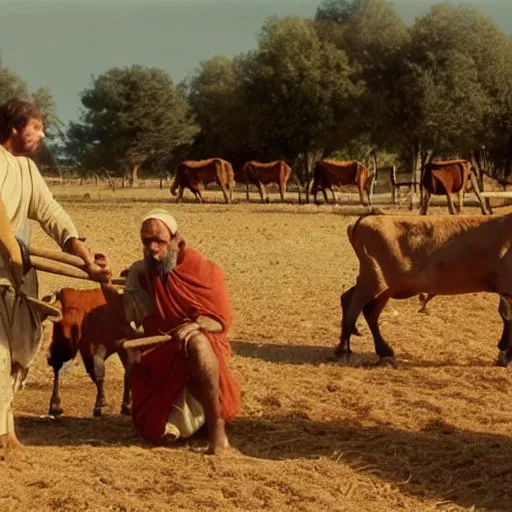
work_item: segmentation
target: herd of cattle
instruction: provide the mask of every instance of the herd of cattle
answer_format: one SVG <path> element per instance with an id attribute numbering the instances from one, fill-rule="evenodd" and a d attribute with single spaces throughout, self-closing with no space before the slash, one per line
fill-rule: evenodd
<path id="1" fill-rule="evenodd" d="M 200 202 L 204 202 L 202 191 L 210 183 L 215 182 L 221 189 L 226 203 L 232 202 L 235 185 L 235 173 L 232 166 L 228 161 L 218 158 L 195 161 L 191 160 L 181 162 L 177 168 L 175 178 L 170 190 L 172 195 L 177 195 L 177 201 L 181 203 L 185 187 L 191 190 Z M 321 191 L 327 204 L 328 200 L 326 190 L 331 190 L 333 201 L 336 204 L 336 195 L 333 187 L 352 185 L 357 187 L 361 203 L 371 208 L 372 188 L 372 181 L 374 177 L 362 163 L 353 161 L 320 160 L 314 166 L 310 189 L 313 199 L 317 204 L 317 194 Z M 459 212 L 463 209 L 464 196 L 469 179 L 473 178 L 470 161 L 462 159 L 432 162 L 426 165 L 421 184 L 424 191 L 421 212 L 427 214 L 432 195 L 446 195 L 450 213 L 456 213 L 451 194 L 459 194 Z M 239 180 L 245 183 L 247 200 L 249 200 L 249 184 L 257 186 L 262 202 L 270 202 L 264 186 L 272 183 L 278 184 L 281 198 L 284 202 L 287 184 L 293 175 L 299 194 L 299 203 L 301 199 L 301 185 L 297 176 L 284 160 L 265 163 L 254 161 L 246 162 L 241 169 Z M 390 172 L 393 201 L 396 204 L 396 191 L 403 187 L 412 187 L 412 182 L 397 182 L 395 166 L 379 168 L 379 172 Z"/>
<path id="2" fill-rule="evenodd" d="M 351 354 L 350 336 L 359 333 L 355 323 L 362 312 L 373 336 L 376 354 L 382 359 L 394 358 L 393 350 L 381 334 L 378 322 L 380 315 L 389 299 L 403 299 L 419 295 L 424 305 L 435 296 L 482 292 L 497 293 L 500 297 L 499 313 L 503 321 L 503 329 L 499 345 L 498 365 L 507 366 L 512 357 L 512 213 L 498 216 L 423 216 L 377 215 L 370 213 L 361 217 L 348 228 L 348 239 L 359 261 L 359 272 L 355 285 L 341 295 L 341 337 L 335 352 L 339 356 Z M 85 368 L 98 388 L 93 414 L 98 416 L 102 414 L 105 403 L 103 384 L 105 373 L 104 360 L 117 352 L 125 369 L 123 400 L 121 410 L 123 414 L 131 414 L 129 377 L 131 364 L 122 342 L 140 335 L 125 325 L 123 311 L 116 310 L 105 298 L 102 290 L 78 290 L 64 288 L 55 296 L 64 318 L 54 326 L 48 361 L 54 372 L 54 383 L 49 412 L 53 416 L 62 414 L 59 393 L 59 374 L 65 362 L 74 359 L 80 351 Z M 202 201 L 201 188 L 210 181 L 217 181 L 228 203 L 233 199 L 234 175 L 232 167 L 228 162 L 216 158 L 204 161 L 181 163 L 171 190 L 181 199 L 186 186 Z M 459 193 L 459 210 L 462 210 L 464 192 L 471 174 L 471 164 L 464 159 L 427 164 L 423 177 L 424 199 L 421 213 L 427 213 L 432 194 L 446 194 L 451 214 L 456 212 L 450 194 Z M 314 197 L 321 190 L 327 202 L 326 189 L 330 189 L 335 200 L 334 185 L 356 184 L 363 204 L 365 192 L 370 205 L 368 169 L 358 162 L 342 162 L 323 160 L 315 165 L 311 191 Z M 292 169 L 283 161 L 262 164 L 250 161 L 243 166 L 247 195 L 249 183 L 257 184 L 263 202 L 266 196 L 264 184 L 278 182 L 283 200 L 288 180 L 293 174 Z M 390 170 L 393 183 L 400 187 L 396 182 L 396 170 L 393 166 Z"/>

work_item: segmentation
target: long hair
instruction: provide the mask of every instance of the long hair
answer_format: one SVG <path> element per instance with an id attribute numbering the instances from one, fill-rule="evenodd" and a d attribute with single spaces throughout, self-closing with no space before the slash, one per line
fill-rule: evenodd
<path id="1" fill-rule="evenodd" d="M 19 131 L 23 129 L 31 119 L 39 119 L 44 122 L 45 120 L 43 115 L 39 109 L 32 103 L 14 98 L 9 100 L 0 106 L 0 144 L 8 140 L 12 134 L 13 129 Z"/>

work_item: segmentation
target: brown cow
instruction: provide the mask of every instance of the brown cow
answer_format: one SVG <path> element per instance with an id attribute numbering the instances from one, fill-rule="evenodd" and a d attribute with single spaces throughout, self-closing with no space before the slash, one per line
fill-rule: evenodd
<path id="1" fill-rule="evenodd" d="M 446 195 L 448 202 L 448 206 L 450 214 L 456 214 L 455 207 L 451 195 L 458 192 L 459 200 L 459 213 L 463 212 L 464 196 L 471 171 L 471 164 L 468 160 L 460 159 L 455 160 L 429 162 L 425 167 L 422 179 L 423 196 L 422 203 L 421 214 L 427 215 L 432 195 Z"/>
<path id="2" fill-rule="evenodd" d="M 246 197 L 249 201 L 249 184 L 252 183 L 258 187 L 262 202 L 269 202 L 264 185 L 272 183 L 278 184 L 281 198 L 283 202 L 287 184 L 293 172 L 290 166 L 283 160 L 271 161 L 273 162 L 264 163 L 256 161 L 249 161 L 245 163 L 242 169 L 244 178 L 246 185 Z M 299 193 L 300 195 L 300 186 Z"/>
<path id="3" fill-rule="evenodd" d="M 54 324 L 52 339 L 49 348 L 48 364 L 53 367 L 54 375 L 53 391 L 50 402 L 49 415 L 60 416 L 63 412 L 59 395 L 59 373 L 64 363 L 73 360 L 79 350 L 86 370 L 96 385 L 97 395 L 93 412 L 94 416 L 100 416 L 106 403 L 103 387 L 105 372 L 104 362 L 112 353 L 117 353 L 125 369 L 123 398 L 121 412 L 127 415 L 131 414 L 131 396 L 129 382 L 129 372 L 128 355 L 123 346 L 124 341 L 139 336 L 124 319 L 124 310 L 120 310 L 118 306 L 107 300 L 101 288 L 89 290 L 78 290 L 70 288 L 64 288 L 57 292 L 55 305 L 61 309 L 63 317 L 61 321 Z"/>
<path id="4" fill-rule="evenodd" d="M 355 185 L 358 187 L 361 203 L 365 206 L 364 195 L 365 191 L 368 199 L 368 205 L 371 209 L 371 195 L 368 190 L 371 183 L 369 172 L 367 168 L 359 162 L 353 161 L 321 160 L 315 164 L 313 174 L 313 179 L 311 191 L 313 195 L 315 203 L 317 203 L 317 197 L 318 189 L 321 189 L 327 204 L 328 201 L 325 189 L 329 188 L 332 193 L 334 203 L 336 203 L 336 196 L 332 186 Z"/>
<path id="5" fill-rule="evenodd" d="M 370 215 L 362 216 L 348 228 L 348 237 L 359 261 L 359 273 L 355 285 L 341 295 L 342 323 L 340 342 L 335 352 L 338 356 L 350 353 L 350 338 L 361 310 L 372 333 L 377 355 L 382 358 L 394 358 L 393 351 L 381 334 L 378 323 L 379 317 L 389 299 L 405 299 L 423 293 L 425 300 L 436 295 L 452 295 L 482 292 L 498 293 L 501 298 L 499 312 L 504 324 L 503 332 L 499 345 L 500 353 L 498 364 L 506 366 L 512 355 L 512 307 L 512 213 L 499 216 L 473 216 L 457 217 L 435 216 L 428 218 L 420 216 Z"/>
<path id="6" fill-rule="evenodd" d="M 229 162 L 219 158 L 211 158 L 211 159 L 195 161 L 191 160 L 182 162 L 178 165 L 175 178 L 170 190 L 172 195 L 176 195 L 176 191 L 179 187 L 179 192 L 177 201 L 181 202 L 183 198 L 183 192 L 185 187 L 190 189 L 202 204 L 204 201 L 201 191 L 209 182 L 215 182 L 220 186 L 225 199 L 226 203 L 231 203 L 235 184 L 234 174 L 232 166 Z"/>

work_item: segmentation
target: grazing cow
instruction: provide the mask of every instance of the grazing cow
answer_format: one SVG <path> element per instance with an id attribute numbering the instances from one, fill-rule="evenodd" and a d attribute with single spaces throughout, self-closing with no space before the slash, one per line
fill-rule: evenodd
<path id="1" fill-rule="evenodd" d="M 336 203 L 336 196 L 332 186 L 357 185 L 361 202 L 365 206 L 364 197 L 364 191 L 367 194 L 369 207 L 371 208 L 371 195 L 368 190 L 371 183 L 369 172 L 367 168 L 362 164 L 356 161 L 321 160 L 315 164 L 313 172 L 313 181 L 311 191 L 313 195 L 315 203 L 317 203 L 317 194 L 319 189 L 321 189 L 326 203 L 328 202 L 325 188 L 331 189 L 334 203 Z"/>
<path id="2" fill-rule="evenodd" d="M 97 395 L 93 412 L 94 416 L 101 416 L 103 408 L 106 404 L 103 387 L 105 372 L 104 362 L 112 353 L 117 353 L 125 369 L 123 398 L 121 412 L 127 415 L 131 414 L 131 402 L 129 380 L 129 367 L 127 353 L 123 347 L 123 342 L 137 336 L 124 317 L 124 311 L 107 301 L 101 288 L 89 290 L 78 290 L 70 288 L 63 288 L 57 294 L 55 305 L 61 308 L 63 317 L 61 321 L 54 324 L 52 340 L 49 349 L 48 364 L 53 367 L 54 375 L 53 391 L 50 402 L 49 414 L 55 416 L 61 415 L 64 410 L 60 407 L 59 386 L 59 372 L 65 362 L 73 360 L 79 350 L 86 370 L 96 385 Z"/>
<path id="3" fill-rule="evenodd" d="M 455 207 L 451 195 L 458 192 L 459 200 L 459 213 L 463 212 L 464 196 L 471 171 L 471 163 L 467 160 L 460 159 L 456 160 L 430 162 L 426 166 L 422 178 L 423 196 L 421 214 L 427 215 L 432 195 L 446 195 L 448 202 L 448 206 L 450 214 L 456 214 Z"/>
<path id="4" fill-rule="evenodd" d="M 405 299 L 423 293 L 424 299 L 439 295 L 451 295 L 481 292 L 492 292 L 500 295 L 502 304 L 499 311 L 505 326 L 499 345 L 501 364 L 505 365 L 510 361 L 512 334 L 509 323 L 512 319 L 512 214 L 490 217 L 478 216 L 456 217 L 435 216 L 428 218 L 417 216 L 363 216 L 347 229 L 349 240 L 358 258 L 360 267 L 355 286 L 341 295 L 342 322 L 340 342 L 335 352 L 338 356 L 350 353 L 350 337 L 361 310 L 372 333 L 377 355 L 381 358 L 394 358 L 393 350 L 383 338 L 378 324 L 379 316 L 390 298 Z"/>
<path id="5" fill-rule="evenodd" d="M 227 204 L 232 201 L 235 182 L 233 169 L 231 163 L 219 158 L 211 158 L 211 159 L 195 161 L 183 161 L 178 165 L 175 178 L 170 190 L 172 195 L 176 195 L 178 188 L 179 190 L 177 201 L 182 202 L 184 188 L 189 188 L 202 204 L 204 201 L 201 191 L 209 182 L 215 182 L 220 186 Z"/>
<path id="6" fill-rule="evenodd" d="M 272 183 L 278 184 L 281 198 L 283 202 L 287 184 L 293 172 L 290 166 L 284 160 L 278 160 L 273 162 L 265 163 L 254 161 L 249 161 L 244 164 L 243 169 L 243 174 L 246 185 L 246 196 L 249 201 L 249 184 L 252 183 L 258 187 L 262 202 L 269 202 L 264 185 Z M 299 195 L 300 193 L 300 185 L 299 187 Z"/>

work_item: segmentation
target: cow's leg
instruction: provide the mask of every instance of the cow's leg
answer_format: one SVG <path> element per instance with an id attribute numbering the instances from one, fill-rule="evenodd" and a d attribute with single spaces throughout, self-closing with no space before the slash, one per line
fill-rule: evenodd
<path id="1" fill-rule="evenodd" d="M 335 204 L 337 204 L 337 199 L 335 191 L 333 187 L 331 187 L 333 186 L 329 187 L 331 191 L 333 200 L 334 205 Z M 327 200 L 326 198 L 326 202 L 327 204 Z"/>
<path id="2" fill-rule="evenodd" d="M 196 194 L 196 200 L 197 198 L 202 205 L 204 203 L 204 199 L 202 195 L 201 190 L 198 188 L 194 190 L 195 196 Z"/>
<path id="3" fill-rule="evenodd" d="M 362 183 L 358 183 L 358 190 L 361 204 L 364 206 L 366 206 L 364 198 L 364 193 L 365 191 L 363 186 Z M 370 206 L 371 209 L 371 201 L 370 194 L 367 190 L 368 201 L 368 205 Z"/>
<path id="4" fill-rule="evenodd" d="M 428 303 L 436 296 L 434 294 L 426 293 L 420 293 L 418 296 L 421 308 L 417 311 L 420 313 L 424 313 L 428 314 L 428 312 L 426 308 Z"/>
<path id="5" fill-rule="evenodd" d="M 432 197 L 432 196 L 429 190 L 424 189 L 424 195 L 422 203 L 422 208 L 420 214 L 423 215 L 427 215 L 430 204 Z"/>
<path id="6" fill-rule="evenodd" d="M 319 205 L 317 197 L 318 191 L 318 187 L 314 187 L 311 189 L 311 193 L 313 197 L 313 201 L 317 206 Z"/>
<path id="7" fill-rule="evenodd" d="M 221 416 L 219 398 L 219 380 L 220 374 L 218 361 L 207 337 L 203 335 L 194 337 L 188 344 L 187 349 L 190 378 L 188 385 L 190 390 L 197 400 L 203 405 L 208 432 L 209 442 L 209 451 L 214 454 L 229 446 L 225 430 L 225 423 Z"/>
<path id="8" fill-rule="evenodd" d="M 358 285 L 356 284 L 340 296 L 340 301 L 342 314 L 341 321 L 341 330 L 340 341 L 335 350 L 335 356 L 339 357 L 343 355 L 349 357 L 351 353 L 350 342 L 351 335 L 354 334 L 359 336 L 360 334 L 356 326 L 357 318 L 358 318 L 364 304 L 360 299 L 360 294 L 358 290 Z"/>
<path id="9" fill-rule="evenodd" d="M 464 205 L 464 201 L 465 187 L 462 187 L 460 191 L 458 193 L 458 200 L 459 206 L 458 210 L 461 215 L 463 213 Z"/>
<path id="10" fill-rule="evenodd" d="M 124 376 L 124 380 L 123 395 L 121 409 L 121 414 L 130 416 L 132 412 L 131 401 L 131 385 L 130 383 L 132 367 L 128 360 L 128 356 L 127 351 L 120 347 L 118 354 L 121 361 L 123 365 L 125 371 Z"/>
<path id="11" fill-rule="evenodd" d="M 512 300 L 510 297 L 500 296 L 499 311 L 501 317 L 503 321 L 503 330 L 498 346 L 499 352 L 496 364 L 498 366 L 506 367 L 512 358 Z"/>
<path id="12" fill-rule="evenodd" d="M 53 388 L 49 408 L 49 415 L 54 416 L 59 416 L 63 414 L 63 410 L 61 407 L 61 400 L 59 394 L 59 372 L 62 366 L 62 362 L 60 365 L 54 365 L 54 373 Z"/>
<path id="13" fill-rule="evenodd" d="M 281 200 L 283 203 L 285 200 L 285 195 L 286 187 L 283 181 L 281 180 L 279 184 L 279 188 Z"/>
<path id="14" fill-rule="evenodd" d="M 456 215 L 455 204 L 454 206 L 453 200 L 450 193 L 448 193 L 446 194 L 448 203 L 448 207 L 450 214 L 455 215 Z"/>
<path id="15" fill-rule="evenodd" d="M 270 202 L 268 197 L 266 191 L 264 184 L 260 181 L 258 181 L 258 187 L 260 194 L 260 198 L 261 196 L 262 203 L 268 203 Z"/>
<path id="16" fill-rule="evenodd" d="M 104 362 L 106 351 L 102 345 L 99 345 L 94 354 L 89 353 L 84 350 L 80 350 L 86 370 L 95 384 L 97 389 L 96 399 L 93 411 L 93 416 L 101 416 L 103 412 L 103 409 L 106 405 L 106 401 L 104 391 L 104 387 L 105 367 Z"/>
<path id="17" fill-rule="evenodd" d="M 328 200 L 326 190 L 324 186 L 322 186 L 322 191 L 324 198 L 326 204 L 328 204 Z"/>
<path id="18" fill-rule="evenodd" d="M 183 200 L 184 188 L 181 184 L 179 187 L 179 188 L 177 200 L 178 203 L 181 203 Z"/>
<path id="19" fill-rule="evenodd" d="M 246 198 L 249 203 L 249 182 L 250 181 L 246 180 Z"/>
<path id="20" fill-rule="evenodd" d="M 363 314 L 373 335 L 376 353 L 381 359 L 394 357 L 394 353 L 392 349 L 382 336 L 378 322 L 381 313 L 390 298 L 384 294 L 367 303 L 363 308 Z"/>
<path id="21" fill-rule="evenodd" d="M 226 203 L 229 204 L 230 202 L 230 200 L 227 188 L 226 188 L 225 184 L 221 183 L 219 183 Z"/>

